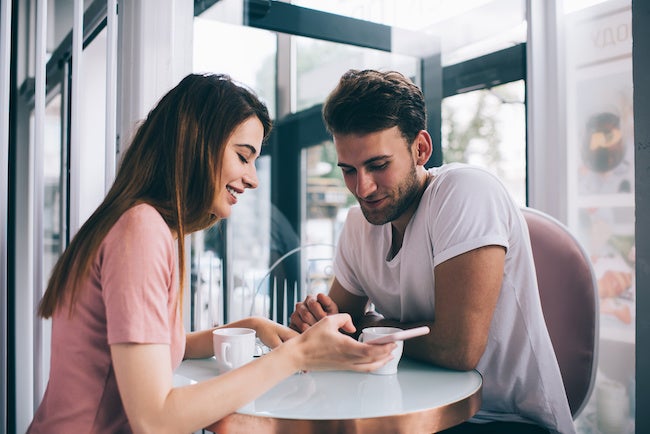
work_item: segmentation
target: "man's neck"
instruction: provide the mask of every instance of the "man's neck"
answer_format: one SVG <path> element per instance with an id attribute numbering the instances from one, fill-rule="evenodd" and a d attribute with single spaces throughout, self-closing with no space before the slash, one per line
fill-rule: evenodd
<path id="1" fill-rule="evenodd" d="M 429 184 L 433 177 L 428 171 L 424 171 L 419 192 L 411 205 L 402 215 L 395 220 L 391 222 L 392 239 L 390 256 L 391 260 L 399 251 L 401 249 L 405 232 L 408 225 L 418 207 L 424 192 Z"/>

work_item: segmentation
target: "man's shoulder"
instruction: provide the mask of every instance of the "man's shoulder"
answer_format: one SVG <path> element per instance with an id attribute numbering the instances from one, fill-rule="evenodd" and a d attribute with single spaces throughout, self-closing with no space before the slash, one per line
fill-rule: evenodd
<path id="1" fill-rule="evenodd" d="M 434 179 L 445 180 L 472 177 L 487 178 L 496 179 L 496 176 L 486 169 L 479 166 L 462 163 L 448 163 L 441 166 L 429 169 L 430 173 L 434 176 Z"/>
<path id="2" fill-rule="evenodd" d="M 474 196 L 478 194 L 505 190 L 503 184 L 496 175 L 484 168 L 477 166 L 460 163 L 450 163 L 431 170 L 433 177 L 433 181 L 428 189 L 430 194 L 438 196 L 450 194 L 457 197 L 465 195 Z"/>

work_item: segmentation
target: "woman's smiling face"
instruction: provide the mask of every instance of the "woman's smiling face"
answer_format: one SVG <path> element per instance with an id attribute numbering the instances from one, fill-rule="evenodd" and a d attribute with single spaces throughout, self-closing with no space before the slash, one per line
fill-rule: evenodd
<path id="1" fill-rule="evenodd" d="M 258 184 L 255 161 L 260 154 L 264 131 L 262 124 L 257 117 L 250 117 L 239 125 L 232 133 L 227 142 L 224 152 L 220 182 L 217 187 L 211 211 L 217 218 L 222 219 L 230 216 L 233 205 L 237 203 L 238 196 L 248 188 L 256 188 Z"/>

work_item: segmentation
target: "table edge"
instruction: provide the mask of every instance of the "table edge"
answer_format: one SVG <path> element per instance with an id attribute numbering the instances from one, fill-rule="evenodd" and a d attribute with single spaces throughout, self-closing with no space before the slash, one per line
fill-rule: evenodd
<path id="1" fill-rule="evenodd" d="M 480 408 L 482 400 L 482 383 L 474 393 L 455 402 L 447 404 L 437 408 L 387 416 L 362 418 L 322 420 L 294 419 L 277 418 L 268 416 L 234 413 L 205 428 L 207 431 L 216 432 L 220 434 L 249 434 L 253 431 L 257 434 L 277 434 L 289 432 L 299 432 L 303 434 L 329 434 L 335 432 L 345 434 L 374 434 L 383 432 L 388 433 L 403 434 L 434 433 L 462 423 L 476 414 Z"/>

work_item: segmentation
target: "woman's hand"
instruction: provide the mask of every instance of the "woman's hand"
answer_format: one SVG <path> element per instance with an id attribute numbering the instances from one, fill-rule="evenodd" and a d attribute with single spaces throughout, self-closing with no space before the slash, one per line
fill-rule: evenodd
<path id="1" fill-rule="evenodd" d="M 356 329 L 353 324 L 351 318 L 348 314 L 335 314 L 324 317 L 303 333 L 290 341 L 286 345 L 296 349 L 295 355 L 298 359 L 298 369 L 303 371 L 316 370 L 348 370 L 366 372 L 377 369 L 392 359 L 391 351 L 395 348 L 396 344 L 392 343 L 381 345 L 373 345 L 361 343 L 339 331 L 340 329 L 348 333 L 354 333 Z"/>
<path id="2" fill-rule="evenodd" d="M 258 317 L 260 318 L 254 318 L 254 322 L 253 327 L 256 331 L 257 336 L 267 347 L 274 348 L 286 341 L 294 337 L 299 336 L 297 332 L 291 329 L 266 318 Z"/>

